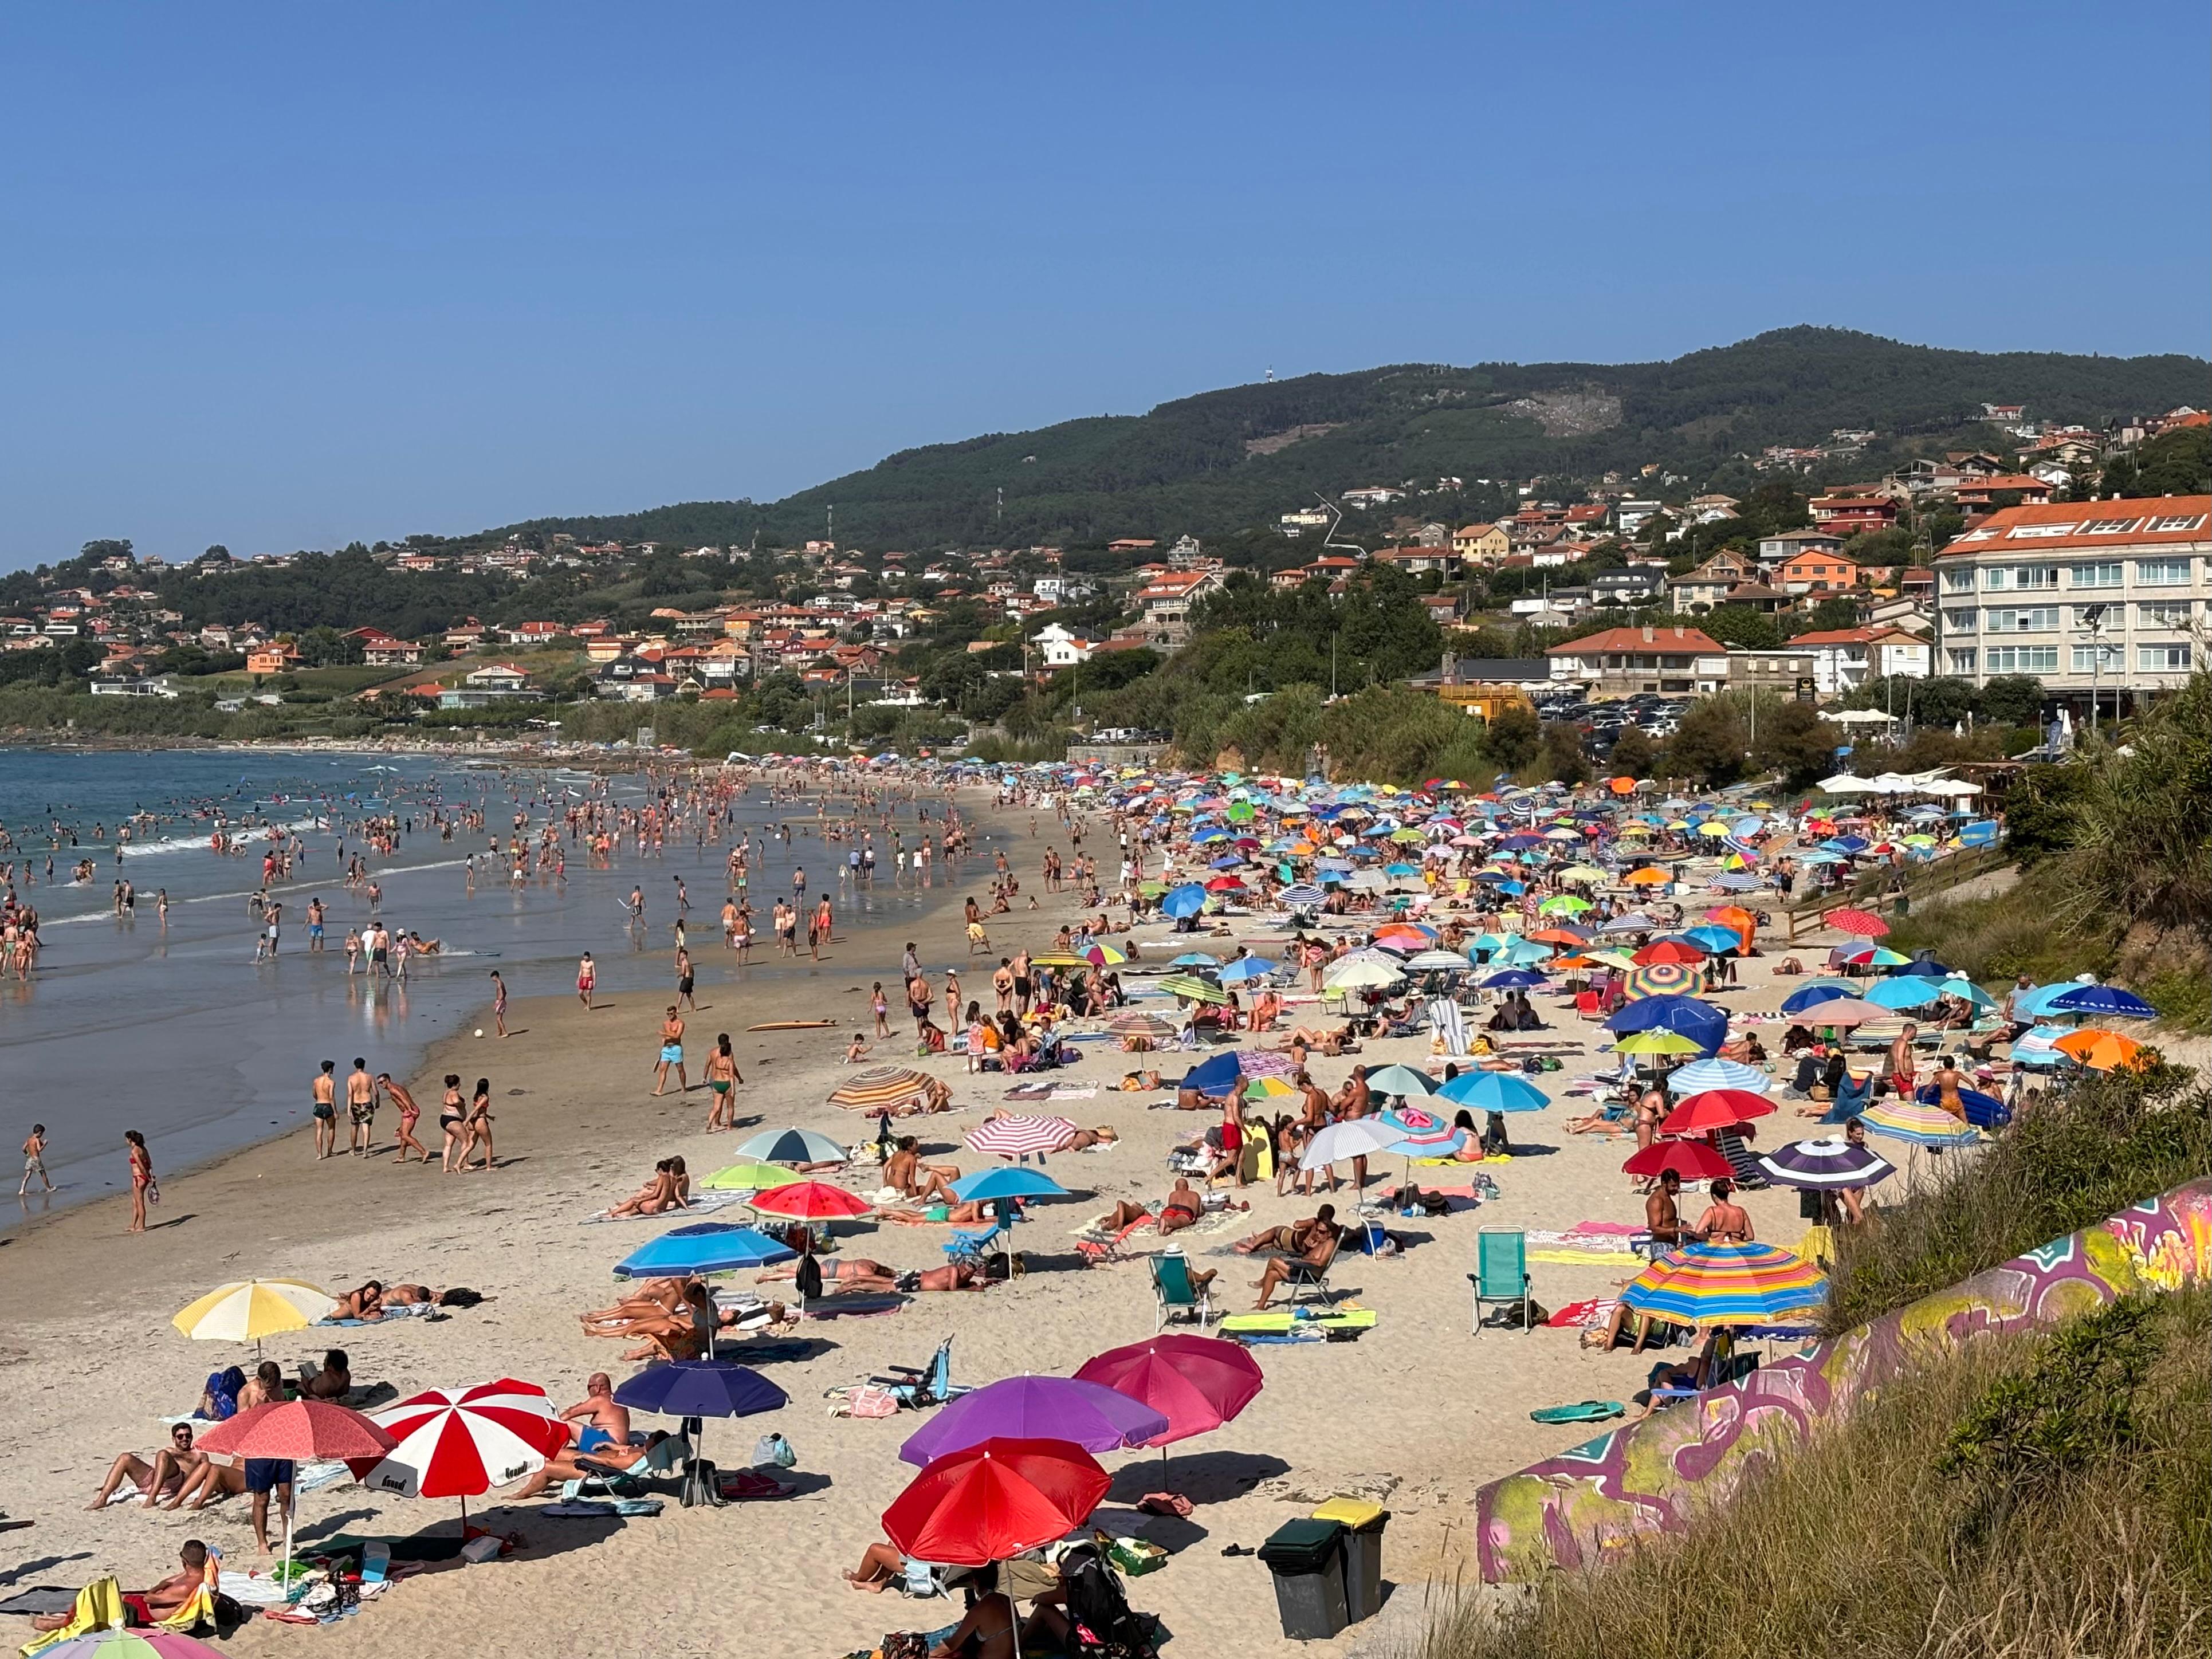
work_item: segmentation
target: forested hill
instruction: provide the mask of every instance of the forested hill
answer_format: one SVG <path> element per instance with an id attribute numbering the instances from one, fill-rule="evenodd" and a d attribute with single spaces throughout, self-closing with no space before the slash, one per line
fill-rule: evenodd
<path id="1" fill-rule="evenodd" d="M 1742 483 L 1747 457 L 1775 445 L 1820 446 L 1838 428 L 1871 430 L 1878 440 L 1837 476 L 1879 471 L 1887 459 L 1993 441 L 1983 404 L 2022 404 L 2034 420 L 2099 425 L 2117 417 L 2212 404 L 2212 365 L 2181 354 L 2127 359 L 2038 353 L 1984 354 L 1908 345 L 1862 333 L 1806 326 L 1783 330 L 1668 362 L 1640 364 L 1407 365 L 1231 387 L 1166 403 L 1141 416 L 1096 417 L 900 452 L 876 465 L 772 503 L 698 502 L 607 517 L 540 520 L 509 528 L 691 544 L 743 541 L 760 531 L 789 541 L 823 534 L 825 508 L 834 503 L 838 539 L 869 548 L 1100 541 L 1117 536 L 1212 535 L 1261 525 L 1322 492 L 1443 477 L 1592 479 L 1655 464 L 1703 483 Z"/>

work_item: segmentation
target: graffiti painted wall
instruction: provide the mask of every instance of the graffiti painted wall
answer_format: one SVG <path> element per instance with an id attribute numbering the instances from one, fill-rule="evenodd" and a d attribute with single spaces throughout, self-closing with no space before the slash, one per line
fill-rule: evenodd
<path id="1" fill-rule="evenodd" d="M 1576 1566 L 1641 1531 L 1680 1528 L 1692 1504 L 1722 1502 L 1760 1458 L 1785 1452 L 1848 1411 L 1861 1396 L 1928 1356 L 1951 1349 L 1975 1334 L 2053 1324 L 2135 1291 L 2212 1279 L 2212 1181 L 2191 1183 L 2013 1260 L 1814 1349 L 1547 1460 L 1482 1488 L 1478 1496 L 1480 1572 L 1488 1581 L 1525 1578 L 1550 1565 Z"/>

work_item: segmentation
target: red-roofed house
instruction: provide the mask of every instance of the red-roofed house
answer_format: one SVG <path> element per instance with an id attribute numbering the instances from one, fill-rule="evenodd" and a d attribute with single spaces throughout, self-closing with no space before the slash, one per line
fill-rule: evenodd
<path id="1" fill-rule="evenodd" d="M 1222 587 L 1222 576 L 1215 571 L 1164 572 L 1155 576 L 1135 592 L 1135 602 L 1142 613 L 1139 625 L 1156 642 L 1173 649 L 1188 638 L 1190 610 L 1204 595 Z"/>
<path id="2" fill-rule="evenodd" d="M 1700 630 L 1680 627 L 1615 628 L 1547 649 L 1553 682 L 1579 682 L 1595 691 L 1619 695 L 1641 691 L 1677 695 L 1709 694 L 1726 689 L 1729 675 L 1728 648 Z"/>
<path id="3" fill-rule="evenodd" d="M 1847 590 L 1855 586 L 1857 575 L 1856 562 L 1840 553 L 1809 549 L 1785 559 L 1774 571 L 1771 585 L 1790 594 L 1806 594 L 1820 590 Z"/>
<path id="4" fill-rule="evenodd" d="M 1871 678 L 1904 677 L 1925 678 L 1930 672 L 1930 647 L 1926 641 L 1898 627 L 1872 627 L 1814 632 L 1797 635 L 1789 641 L 1790 649 L 1811 653 L 1817 691 L 1825 697 L 1856 690 Z"/>
<path id="5" fill-rule="evenodd" d="M 1895 523 L 1899 511 L 1897 501 L 1887 495 L 1870 492 L 1834 492 L 1812 500 L 1808 507 L 1816 526 L 1844 536 L 1887 529 Z"/>

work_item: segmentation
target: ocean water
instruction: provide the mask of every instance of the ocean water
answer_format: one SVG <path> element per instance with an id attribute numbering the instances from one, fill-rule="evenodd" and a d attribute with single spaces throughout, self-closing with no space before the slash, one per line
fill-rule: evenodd
<path id="1" fill-rule="evenodd" d="M 811 972 L 808 963 L 779 965 L 759 946 L 742 969 L 721 947 L 719 919 L 729 843 L 669 842 L 659 855 L 619 847 L 604 871 L 568 842 L 566 884 L 539 878 L 515 885 L 484 858 L 491 834 L 506 842 L 517 810 L 542 825 L 550 813 L 603 786 L 616 803 L 642 801 L 647 781 L 377 754 L 0 750 L 0 823 L 12 836 L 15 893 L 41 916 L 41 962 L 27 983 L 0 975 L 0 1132 L 15 1146 L 35 1121 L 46 1125 L 56 1204 L 101 1196 L 124 1186 L 123 1129 L 144 1132 L 159 1171 L 170 1171 L 305 1123 L 312 1078 L 325 1057 L 409 1078 L 427 1044 L 484 1010 L 495 968 L 517 997 L 572 989 L 578 954 L 592 951 L 605 990 L 672 993 L 676 879 L 689 890 L 689 943 L 725 1026 L 744 1020 L 744 990 Z M 750 888 L 757 930 L 799 864 L 815 896 L 829 886 L 841 932 L 860 930 L 820 971 L 838 981 L 895 976 L 901 939 L 875 925 L 940 901 L 963 881 L 988 883 L 988 854 L 899 881 L 880 827 L 874 878 L 854 884 L 837 875 L 844 851 L 812 836 L 813 805 L 770 802 L 757 784 L 738 809 L 756 845 Z M 371 914 L 366 894 L 343 887 L 337 853 L 344 825 L 373 811 L 418 818 L 395 855 L 370 860 L 385 924 L 441 941 L 442 955 L 414 960 L 404 988 L 346 975 L 343 939 Z M 296 828 L 307 850 L 283 899 L 282 951 L 273 963 L 257 963 L 249 895 L 258 888 L 263 839 L 249 822 Z M 430 802 L 483 806 L 487 828 L 444 842 L 422 816 Z M 309 955 L 305 908 L 318 895 L 328 910 L 325 952 Z M 249 849 L 246 856 L 218 854 L 210 844 L 217 811 Z M 113 915 L 113 884 L 125 878 L 137 889 L 135 918 Z M 647 896 L 645 926 L 630 927 L 625 903 L 634 884 Z M 764 829 L 790 823 L 793 839 L 759 856 Z M 121 842 L 118 828 L 139 811 L 159 820 Z M 902 805 L 895 818 L 912 844 L 914 808 Z M 171 902 L 166 931 L 155 913 L 160 890 Z M 91 879 L 72 883 L 72 866 L 90 859 Z M 465 860 L 478 854 L 472 894 Z"/>

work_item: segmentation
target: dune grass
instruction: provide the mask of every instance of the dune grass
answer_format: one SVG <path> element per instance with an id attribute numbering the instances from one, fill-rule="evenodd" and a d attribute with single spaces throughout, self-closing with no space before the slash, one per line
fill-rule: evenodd
<path id="1" fill-rule="evenodd" d="M 2198 1288 L 2114 1304 L 2053 1333 L 1982 1341 L 1892 1386 L 1837 1429 L 1766 1468 L 1680 1534 L 1645 1536 L 1593 1570 L 1549 1574 L 1518 1604 L 1465 1597 L 1438 1617 L 1413 1650 L 1424 1659 L 1782 1659 L 1786 1656 L 2148 1659 L 2206 1651 L 2212 1635 L 2212 1297 Z"/>

